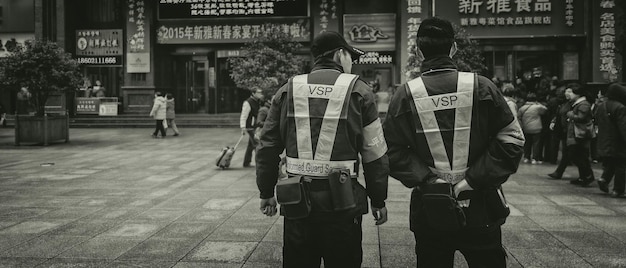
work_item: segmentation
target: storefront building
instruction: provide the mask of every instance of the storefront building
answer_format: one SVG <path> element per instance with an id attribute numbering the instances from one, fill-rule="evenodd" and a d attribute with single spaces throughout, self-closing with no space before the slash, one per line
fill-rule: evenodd
<path id="1" fill-rule="evenodd" d="M 378 96 L 381 111 L 385 111 L 389 95 L 396 85 L 406 81 L 407 63 L 421 20 L 433 15 L 441 16 L 464 28 L 479 42 L 488 70 L 483 75 L 512 81 L 539 72 L 545 76 L 585 83 L 605 83 L 621 80 L 621 57 L 615 51 L 616 19 L 619 15 L 614 0 L 417 0 L 378 1 L 348 0 L 56 0 L 52 1 L 34 0 L 36 10 L 46 3 L 55 7 L 54 30 L 35 29 L 35 34 L 47 33 L 48 38 L 59 42 L 81 62 L 84 74 L 92 84 L 98 79 L 106 89 L 106 97 L 119 97 L 121 113 L 148 113 L 155 91 L 170 93 L 176 98 L 177 112 L 211 114 L 239 112 L 244 99 L 250 95 L 247 89 L 237 88 L 229 75 L 231 69 L 227 58 L 244 56 L 243 44 L 262 34 L 266 23 L 278 25 L 304 46 L 299 56 L 311 67 L 314 61 L 309 54 L 310 40 L 323 31 L 341 32 L 349 43 L 368 52 L 354 62 L 353 72 L 372 85 Z"/>

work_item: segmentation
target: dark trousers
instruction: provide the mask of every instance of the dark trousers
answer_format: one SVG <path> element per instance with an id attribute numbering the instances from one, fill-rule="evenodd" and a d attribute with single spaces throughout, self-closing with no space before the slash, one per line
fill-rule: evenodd
<path id="1" fill-rule="evenodd" d="M 285 218 L 284 225 L 283 267 L 288 268 L 306 268 L 319 267 L 323 258 L 325 268 L 357 268 L 361 266 L 363 253 L 361 244 L 362 240 L 362 230 L 361 228 L 362 216 L 358 216 L 354 218 L 347 218 L 342 221 L 324 222 L 308 218 L 293 220 Z"/>
<path id="2" fill-rule="evenodd" d="M 158 132 L 160 132 L 162 137 L 165 137 L 166 135 L 165 128 L 163 126 L 163 121 L 165 120 L 155 120 L 156 122 L 156 127 L 154 133 L 153 131 L 153 136 L 157 136 Z"/>
<path id="3" fill-rule="evenodd" d="M 541 142 L 542 138 L 541 137 L 541 133 L 536 133 L 538 134 L 525 134 L 525 137 L 526 141 L 524 145 L 524 158 L 529 159 L 542 160 L 542 153 Z"/>
<path id="4" fill-rule="evenodd" d="M 610 183 L 614 176 L 615 180 L 613 190 L 618 193 L 625 193 L 626 173 L 626 159 L 618 157 L 604 157 L 603 160 L 603 172 L 601 177 L 608 183 Z"/>
<path id="5" fill-rule="evenodd" d="M 597 136 L 596 138 L 592 138 L 590 142 L 590 156 L 592 160 L 598 160 L 597 145 Z"/>
<path id="6" fill-rule="evenodd" d="M 556 173 L 560 176 L 562 176 L 565 170 L 571 163 L 571 155 L 569 152 L 569 147 L 567 146 L 566 139 L 562 139 L 561 142 L 561 158 L 560 162 L 559 162 L 555 172 Z"/>
<path id="7" fill-rule="evenodd" d="M 452 234 L 445 234 L 415 235 L 416 243 L 415 251 L 417 255 L 417 267 L 426 268 L 434 267 L 441 268 L 452 268 L 454 265 L 454 254 L 457 249 L 463 254 L 470 268 L 502 268 L 506 267 L 506 254 L 501 242 L 501 228 L 499 226 L 486 229 L 466 229 L 463 231 Z"/>
<path id="8" fill-rule="evenodd" d="M 250 130 L 247 130 L 248 138 L 248 143 L 244 157 L 243 165 L 245 166 L 249 165 L 252 159 L 252 155 L 255 150 L 257 146 L 257 141 L 254 137 L 254 133 L 255 133 L 254 129 Z"/>
<path id="9" fill-rule="evenodd" d="M 576 144 L 570 145 L 568 150 L 570 154 L 572 162 L 578 167 L 579 174 L 579 178 L 585 179 L 594 177 L 593 172 L 591 168 L 591 163 L 589 158 L 590 150 L 590 141 L 586 140 L 576 139 Z"/>

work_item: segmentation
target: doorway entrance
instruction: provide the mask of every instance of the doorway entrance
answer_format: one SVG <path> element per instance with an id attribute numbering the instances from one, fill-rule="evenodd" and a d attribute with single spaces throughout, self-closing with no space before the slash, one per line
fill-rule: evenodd
<path id="1" fill-rule="evenodd" d="M 207 56 L 182 56 L 176 58 L 174 62 L 175 87 L 173 92 L 176 105 L 176 112 L 185 113 L 192 113 L 205 114 L 214 111 L 213 105 L 210 105 L 210 101 L 215 94 L 215 87 L 209 87 L 209 69 L 210 71 L 209 61 Z"/>

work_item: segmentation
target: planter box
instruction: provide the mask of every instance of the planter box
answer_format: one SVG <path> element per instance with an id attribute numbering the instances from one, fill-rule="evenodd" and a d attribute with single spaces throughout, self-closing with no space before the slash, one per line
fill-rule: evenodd
<path id="1" fill-rule="evenodd" d="M 21 115 L 17 115 L 15 119 L 15 141 L 16 145 L 20 145 L 22 143 L 31 143 L 47 145 L 51 142 L 55 141 L 64 140 L 64 142 L 69 142 L 69 118 L 67 114 L 65 115 L 49 115 L 41 116 Z"/>

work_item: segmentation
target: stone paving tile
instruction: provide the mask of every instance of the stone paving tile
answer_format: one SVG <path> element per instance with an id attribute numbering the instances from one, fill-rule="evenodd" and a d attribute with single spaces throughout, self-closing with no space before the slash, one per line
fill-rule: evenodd
<path id="1" fill-rule="evenodd" d="M 531 249 L 509 248 L 509 250 L 518 262 L 524 267 L 568 268 L 574 267 L 579 268 L 589 268 L 594 267 L 587 262 L 570 249 L 559 248 L 553 249 L 548 248 L 544 249 Z"/>
<path id="2" fill-rule="evenodd" d="M 89 268 L 106 267 L 112 264 L 112 260 L 94 259 L 73 259 L 55 258 L 50 260 L 36 267 L 47 268 Z"/>
<path id="3" fill-rule="evenodd" d="M 532 249 L 555 248 L 566 248 L 566 245 L 564 244 L 552 235 L 544 231 L 524 230 L 520 230 L 515 232 L 503 232 L 502 237 L 502 242 L 505 247 L 524 248 Z"/>
<path id="4" fill-rule="evenodd" d="M 177 221 L 186 222 L 202 222 L 221 223 L 230 217 L 234 212 L 230 210 L 213 210 L 201 208 L 191 210 L 191 211 L 187 214 L 177 219 Z"/>
<path id="5" fill-rule="evenodd" d="M 159 223 L 149 223 L 151 222 L 137 223 L 126 222 L 118 225 L 99 235 L 98 237 L 122 237 L 140 239 L 145 239 L 149 237 L 157 232 L 166 225 L 165 224 Z"/>
<path id="6" fill-rule="evenodd" d="M 0 268 L 27 268 L 34 267 L 38 265 L 47 261 L 49 259 L 41 258 L 8 258 L 0 257 Z"/>
<path id="7" fill-rule="evenodd" d="M 7 257 L 22 257 L 45 258 L 51 258 L 57 256 L 62 252 L 79 244 L 89 239 L 91 237 L 81 236 L 70 236 L 46 235 L 36 238 L 15 247 L 8 251 L 0 252 L 0 256 Z"/>
<path id="8" fill-rule="evenodd" d="M 133 222 L 137 221 L 152 222 L 159 222 L 168 223 L 173 221 L 190 211 L 187 209 L 167 209 L 153 208 L 134 216 L 130 217 L 127 221 Z"/>
<path id="9" fill-rule="evenodd" d="M 272 225 L 271 223 L 261 222 L 256 222 L 234 221 L 228 220 L 223 224 L 218 227 L 207 239 L 211 241 L 260 241 L 267 233 Z"/>
<path id="10" fill-rule="evenodd" d="M 381 247 L 382 263 L 382 267 L 414 267 L 416 262 L 415 250 L 414 246 L 398 245 L 387 245 L 383 244 Z"/>
<path id="11" fill-rule="evenodd" d="M 181 259 L 191 251 L 200 241 L 196 239 L 158 239 L 154 238 L 142 242 L 142 243 L 131 249 L 118 258 L 120 260 L 160 260 L 177 261 Z"/>
<path id="12" fill-rule="evenodd" d="M 162 261 L 156 260 L 158 261 L 148 260 L 117 260 L 110 263 L 107 267 L 116 268 L 169 268 L 174 266 L 177 263 L 173 261 Z"/>
<path id="13" fill-rule="evenodd" d="M 183 260 L 188 261 L 202 261 L 200 260 L 209 261 L 220 262 L 241 263 L 245 261 L 259 243 L 255 242 L 242 242 L 220 241 L 205 241 L 193 250 L 193 252 L 186 256 Z"/>
<path id="14" fill-rule="evenodd" d="M 578 217 L 574 216 L 565 216 L 553 217 L 550 215 L 530 215 L 529 218 L 536 222 L 541 226 L 548 231 L 582 231 L 597 230 L 594 226 L 582 220 Z"/>
<path id="15" fill-rule="evenodd" d="M 179 262 L 173 267 L 176 268 L 204 268 L 208 267 L 215 268 L 241 268 L 243 264 L 241 263 L 234 263 L 212 262 L 192 262 L 182 261 L 184 262 Z"/>
<path id="16" fill-rule="evenodd" d="M 626 267 L 626 256 L 623 254 L 608 254 L 603 252 L 583 253 L 580 253 L 582 257 L 594 267 L 602 267 L 617 268 Z"/>
<path id="17" fill-rule="evenodd" d="M 53 230 L 48 233 L 50 235 L 57 235 L 80 236 L 95 236 L 113 227 L 120 223 L 116 221 L 88 220 L 77 220 L 64 225 L 57 228 Z"/>
<path id="18" fill-rule="evenodd" d="M 24 243 L 28 242 L 29 240 L 33 239 L 38 235 L 32 234 L 0 234 L 0 251 L 3 251 Z"/>
<path id="19" fill-rule="evenodd" d="M 44 233 L 64 224 L 61 220 L 55 220 L 53 221 L 28 221 L 20 223 L 4 229 L 0 230 L 0 234 L 39 234 Z"/>
<path id="20" fill-rule="evenodd" d="M 569 248 L 576 250 L 576 252 L 584 252 L 587 250 L 594 249 L 590 251 L 609 253 L 620 254 L 626 258 L 626 243 L 621 241 L 607 233 L 603 232 L 564 232 L 556 231 L 551 233 L 553 235 Z"/>
<path id="21" fill-rule="evenodd" d="M 270 264 L 272 264 L 276 267 L 282 267 L 282 243 L 272 242 L 260 242 L 246 262 Z"/>
<path id="22" fill-rule="evenodd" d="M 59 255 L 58 258 L 81 259 L 107 259 L 111 260 L 115 259 L 130 249 L 139 244 L 142 240 L 122 237 L 97 237 L 91 239 L 68 250 Z"/>
<path id="23" fill-rule="evenodd" d="M 216 229 L 218 225 L 217 223 L 201 223 L 179 222 L 175 222 L 165 227 L 153 236 L 155 238 L 194 238 L 202 240 L 212 233 Z"/>

